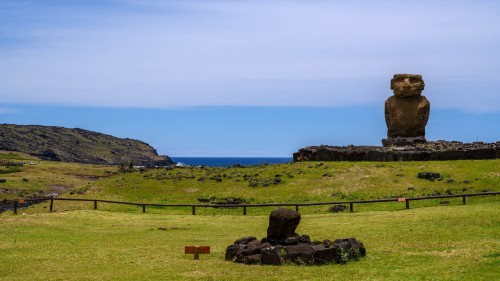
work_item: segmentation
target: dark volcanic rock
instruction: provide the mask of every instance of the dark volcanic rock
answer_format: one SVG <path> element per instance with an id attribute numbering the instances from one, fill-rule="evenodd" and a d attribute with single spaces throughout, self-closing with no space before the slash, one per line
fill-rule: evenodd
<path id="1" fill-rule="evenodd" d="M 421 172 L 419 173 L 418 174 L 418 178 L 423 179 L 427 179 L 432 181 L 441 177 L 440 173 L 430 172 Z"/>
<path id="2" fill-rule="evenodd" d="M 347 207 L 344 205 L 335 205 L 331 207 L 326 211 L 336 213 L 345 211 Z"/>
<path id="3" fill-rule="evenodd" d="M 248 244 L 248 243 L 257 239 L 258 238 L 250 236 L 248 237 L 244 237 L 239 239 L 234 242 L 234 244 Z"/>
<path id="4" fill-rule="evenodd" d="M 312 245 L 308 244 L 297 244 L 299 245 L 294 245 L 285 247 L 287 254 L 287 259 L 288 259 L 297 264 L 311 265 L 314 264 L 315 260 L 314 261 L 315 254 L 315 250 Z"/>
<path id="5" fill-rule="evenodd" d="M 36 156 L 44 160 L 71 162 L 115 165 L 116 164 L 131 163 L 142 166 L 167 166 L 175 164 L 168 156 L 160 156 L 152 146 L 140 141 L 126 138 L 126 139 L 119 138 L 108 135 L 76 128 L 77 129 L 70 129 L 61 127 L 28 125 L 24 126 L 20 125 L 0 124 L 0 150 L 17 151 Z"/>
<path id="6" fill-rule="evenodd" d="M 261 260 L 262 264 L 273 265 L 279 265 L 283 264 L 285 260 L 283 256 L 283 248 L 279 246 L 275 246 L 277 247 L 271 247 L 262 249 L 261 254 Z"/>
<path id="7" fill-rule="evenodd" d="M 296 234 L 295 230 L 300 220 L 300 215 L 295 211 L 279 208 L 272 212 L 270 218 L 270 225 L 268 229 L 268 236 L 260 241 L 252 237 L 244 237 L 236 240 L 233 245 L 228 246 L 226 250 L 225 259 L 241 263 L 250 264 L 280 265 L 291 263 L 301 265 L 319 265 L 329 263 L 345 263 L 350 260 L 366 255 L 366 250 L 363 244 L 354 238 L 336 239 L 333 243 L 326 238 L 323 243 L 319 242 L 311 242 L 310 236 Z"/>
<path id="8" fill-rule="evenodd" d="M 267 231 L 267 237 L 268 241 L 281 241 L 293 236 L 298 225 L 300 221 L 301 217 L 299 213 L 285 208 L 279 208 L 271 212 L 269 219 L 269 225 Z"/>
<path id="9" fill-rule="evenodd" d="M 420 161 L 443 160 L 493 159 L 500 158 L 500 142 L 492 143 L 474 142 L 476 143 L 465 143 L 454 141 L 434 141 L 436 142 L 418 143 L 413 145 L 384 147 L 380 146 L 326 146 L 328 145 L 306 147 L 293 154 L 293 158 L 295 162 L 306 161 Z"/>
<path id="10" fill-rule="evenodd" d="M 335 260 L 336 253 L 337 251 L 333 248 L 327 248 L 321 245 L 314 245 L 313 248 L 315 252 L 314 253 L 314 260 L 319 264 L 323 264 L 331 262 Z"/>

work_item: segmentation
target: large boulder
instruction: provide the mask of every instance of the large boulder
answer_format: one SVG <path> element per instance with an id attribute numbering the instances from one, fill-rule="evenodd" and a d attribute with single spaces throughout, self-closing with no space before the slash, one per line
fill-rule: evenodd
<path id="1" fill-rule="evenodd" d="M 295 236 L 295 231 L 300 221 L 301 217 L 299 213 L 285 208 L 278 208 L 271 212 L 269 219 L 269 225 L 267 231 L 267 239 L 272 243 L 276 243 L 280 241 L 286 240 L 287 238 Z"/>

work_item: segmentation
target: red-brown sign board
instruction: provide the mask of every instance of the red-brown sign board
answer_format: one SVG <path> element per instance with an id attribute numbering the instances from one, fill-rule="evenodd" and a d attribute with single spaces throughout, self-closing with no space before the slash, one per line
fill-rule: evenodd
<path id="1" fill-rule="evenodd" d="M 398 202 L 404 202 L 407 200 L 404 198 L 398 198 Z"/>
<path id="2" fill-rule="evenodd" d="M 194 254 L 194 260 L 199 260 L 199 255 L 202 254 L 209 254 L 210 252 L 210 246 L 198 246 L 200 247 L 194 246 L 185 246 L 185 254 Z"/>
<path id="3" fill-rule="evenodd" d="M 200 247 L 194 246 L 185 246 L 185 254 L 195 254 L 196 252 L 199 254 L 209 254 L 210 252 L 210 246 L 198 246 Z"/>

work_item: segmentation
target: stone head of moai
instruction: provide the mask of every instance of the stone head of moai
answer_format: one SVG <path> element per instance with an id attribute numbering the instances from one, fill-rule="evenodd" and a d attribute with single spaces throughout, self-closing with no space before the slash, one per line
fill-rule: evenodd
<path id="1" fill-rule="evenodd" d="M 415 74 L 395 74 L 391 81 L 391 88 L 395 96 L 404 97 L 416 96 L 420 96 L 425 87 L 425 84 L 423 80 L 421 75 Z"/>
<path id="2" fill-rule="evenodd" d="M 430 108 L 430 104 L 426 97 L 421 95 L 425 85 L 421 75 L 415 74 L 395 74 L 391 81 L 391 85 L 394 95 L 388 98 L 385 103 L 385 118 L 388 130 L 387 135 L 389 138 L 382 140 L 384 146 L 397 145 L 407 145 L 421 142 L 425 142 L 425 127 L 429 118 Z"/>

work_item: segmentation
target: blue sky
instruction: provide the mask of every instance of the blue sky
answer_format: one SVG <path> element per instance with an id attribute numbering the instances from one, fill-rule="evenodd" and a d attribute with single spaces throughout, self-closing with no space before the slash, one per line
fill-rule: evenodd
<path id="1" fill-rule="evenodd" d="M 324 144 L 337 145 L 379 145 L 386 132 L 383 114 L 383 103 L 391 94 L 388 82 L 394 73 L 417 73 L 423 75 L 426 85 L 424 95 L 431 101 L 431 115 L 427 128 L 427 139 L 496 142 L 500 137 L 500 1 L 295 1 L 264 1 L 184 0 L 180 1 L 138 0 L 40 0 L 36 1 L 0 0 L 0 123 L 35 124 L 82 128 L 146 141 L 163 154 L 174 156 L 288 156 L 303 146 Z"/>

